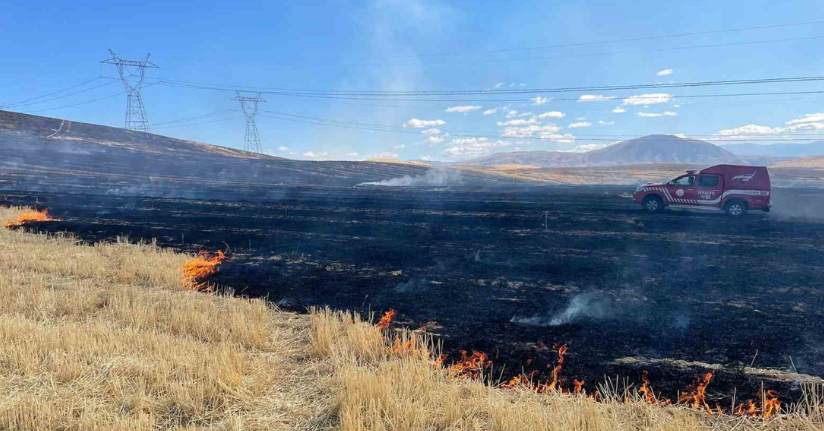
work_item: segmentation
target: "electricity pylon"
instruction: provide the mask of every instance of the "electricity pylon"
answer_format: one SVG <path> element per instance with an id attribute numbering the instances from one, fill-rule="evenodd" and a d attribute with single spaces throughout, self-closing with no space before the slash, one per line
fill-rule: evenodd
<path id="1" fill-rule="evenodd" d="M 259 103 L 266 102 L 261 97 L 261 93 L 255 93 L 255 97 L 249 96 L 244 96 L 240 91 L 236 91 L 237 96 L 232 99 L 240 102 L 242 111 L 246 119 L 246 130 L 244 144 L 244 150 L 252 152 L 261 153 L 263 152 L 258 131 L 256 124 L 255 118 L 257 114 Z"/>
<path id="2" fill-rule="evenodd" d="M 100 62 L 106 64 L 112 64 L 116 67 L 127 95 L 127 106 L 125 124 L 126 129 L 146 132 L 150 132 L 149 122 L 145 110 L 141 93 L 144 80 L 145 72 L 146 68 L 155 68 L 160 69 L 157 65 L 148 61 L 151 54 L 147 54 L 142 60 L 128 60 L 120 58 L 115 54 L 113 50 L 109 49 L 112 58 Z"/>

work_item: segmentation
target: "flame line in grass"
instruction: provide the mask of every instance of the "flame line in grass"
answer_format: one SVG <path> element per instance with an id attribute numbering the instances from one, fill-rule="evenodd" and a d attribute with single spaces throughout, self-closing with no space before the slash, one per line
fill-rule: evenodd
<path id="1" fill-rule="evenodd" d="M 680 395 L 676 403 L 655 393 L 651 386 L 646 369 L 642 375 L 643 383 L 634 393 L 627 393 L 624 402 L 639 400 L 652 405 L 663 406 L 680 405 L 712 415 L 729 414 L 739 416 L 771 418 L 781 412 L 781 403 L 775 390 L 762 391 L 762 408 L 752 399 L 725 412 L 718 404 L 715 408 L 710 407 L 706 399 L 706 391 L 714 375 L 711 371 L 696 379 L 686 392 Z M 460 350 L 461 358 L 450 365 L 446 364 L 446 355 L 435 355 L 426 342 L 407 332 L 395 337 L 386 330 L 390 327 L 396 315 L 396 310 L 389 310 L 376 325 L 384 334 L 389 352 L 393 354 L 402 354 L 415 353 L 432 360 L 439 367 L 446 366 L 449 372 L 456 377 L 479 380 L 492 384 L 484 376 L 485 370 L 491 368 L 493 363 L 486 353 L 474 351 L 469 355 L 466 350 Z M 548 380 L 542 382 L 536 378 L 539 373 L 536 369 L 528 373 L 521 373 L 497 387 L 503 389 L 526 388 L 537 393 L 552 393 L 577 396 L 585 396 L 596 401 L 602 400 L 598 389 L 587 395 L 584 389 L 585 381 L 573 379 L 571 388 L 565 388 L 563 384 L 564 380 L 560 376 L 568 349 L 567 344 L 556 344 L 551 347 L 557 351 L 558 357 L 554 366 L 546 365 L 552 368 Z M 526 366 L 532 365 L 532 360 L 528 360 Z M 543 348 L 547 347 L 542 343 L 538 343 Z"/>
<path id="2" fill-rule="evenodd" d="M 40 211 L 29 210 L 13 219 L 8 220 L 3 223 L 3 227 L 11 229 L 12 228 L 19 227 L 31 222 L 38 222 L 59 221 L 61 219 L 49 217 L 47 208 Z"/>
<path id="3" fill-rule="evenodd" d="M 202 291 L 209 291 L 213 290 L 213 286 L 209 285 L 206 280 L 212 275 L 218 271 L 221 264 L 226 260 L 226 256 L 222 251 L 218 251 L 213 256 L 204 251 L 201 251 L 196 258 L 191 259 L 183 264 L 182 269 L 185 280 L 185 286 L 191 290 Z"/>

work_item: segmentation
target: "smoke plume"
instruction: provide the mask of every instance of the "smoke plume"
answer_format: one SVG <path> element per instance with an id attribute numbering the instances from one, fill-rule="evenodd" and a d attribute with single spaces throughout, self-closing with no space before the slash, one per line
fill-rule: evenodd
<path id="1" fill-rule="evenodd" d="M 530 317 L 513 317 L 510 322 L 515 323 L 534 326 L 557 326 L 571 323 L 582 318 L 604 319 L 608 317 L 608 313 L 611 308 L 612 302 L 610 298 L 605 296 L 597 295 L 597 292 L 589 292 L 576 295 L 572 298 L 566 308 L 552 315 L 541 314 Z"/>
<path id="2" fill-rule="evenodd" d="M 414 177 L 406 175 L 402 177 L 376 182 L 366 182 L 358 184 L 359 186 L 370 185 L 375 186 L 398 187 L 413 187 L 417 186 L 440 187 L 459 185 L 463 184 L 461 172 L 457 170 L 437 169 L 430 169 L 423 175 L 419 175 Z"/>

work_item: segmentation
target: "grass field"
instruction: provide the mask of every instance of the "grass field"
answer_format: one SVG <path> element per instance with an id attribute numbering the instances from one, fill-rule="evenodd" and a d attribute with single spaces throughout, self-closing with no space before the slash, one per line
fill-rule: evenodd
<path id="1" fill-rule="evenodd" d="M 84 245 L 67 236 L 41 235 L 0 228 L 0 430 L 145 430 L 168 429 L 259 430 L 268 429 L 420 430 L 815 430 L 824 429 L 821 388 L 808 388 L 806 399 L 796 404 L 785 403 L 782 413 L 771 419 L 711 415 L 682 407 L 661 407 L 644 403 L 635 391 L 602 386 L 602 403 L 580 395 L 538 394 L 527 389 L 504 390 L 454 374 L 431 359 L 431 347 L 417 335 L 382 331 L 357 315 L 320 309 L 307 316 L 281 312 L 262 301 L 239 299 L 227 294 L 204 294 L 189 290 L 180 267 L 193 256 L 172 253 L 150 244 L 135 245 L 124 239 L 112 244 Z M 387 337 L 411 337 L 411 346 L 394 352 Z M 0 223 L 22 214 L 22 209 L 0 209 Z"/>

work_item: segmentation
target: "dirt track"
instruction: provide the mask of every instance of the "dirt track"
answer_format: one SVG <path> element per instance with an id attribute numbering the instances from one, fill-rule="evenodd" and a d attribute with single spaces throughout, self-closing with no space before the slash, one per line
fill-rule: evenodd
<path id="1" fill-rule="evenodd" d="M 37 199 L 65 221 L 38 226 L 49 231 L 69 230 L 90 241 L 129 235 L 132 240 L 157 238 L 161 245 L 192 251 L 230 248 L 231 259 L 213 281 L 235 287 L 246 295 L 298 300 L 302 306 L 327 304 L 360 311 L 398 309 L 400 323 L 416 328 L 427 324 L 429 331 L 443 337 L 445 350 L 453 355 L 459 349 L 477 349 L 497 356 L 495 373 L 512 374 L 534 358 L 528 369 L 545 370 L 556 354 L 541 345 L 566 342 L 571 349 L 561 376 L 595 382 L 619 374 L 637 382 L 643 369 L 649 369 L 654 388 L 672 396 L 708 367 L 717 371 L 709 390 L 710 399 L 723 400 L 737 386 L 739 399 L 754 395 L 762 382 L 792 399 L 799 386 L 781 375 L 794 372 L 824 377 L 822 330 L 824 326 L 824 225 L 817 219 L 787 217 L 787 209 L 806 216 L 823 214 L 808 205 L 824 205 L 824 191 L 781 190 L 774 193 L 778 212 L 753 213 L 738 221 L 716 213 L 674 211 L 649 216 L 621 194 L 632 189 L 613 187 L 550 187 L 497 191 L 301 188 L 283 189 L 278 202 L 187 201 L 170 199 L 87 196 L 63 197 L 8 193 L 8 202 L 31 204 Z M 562 317 L 570 305 L 579 305 L 583 312 Z"/>

